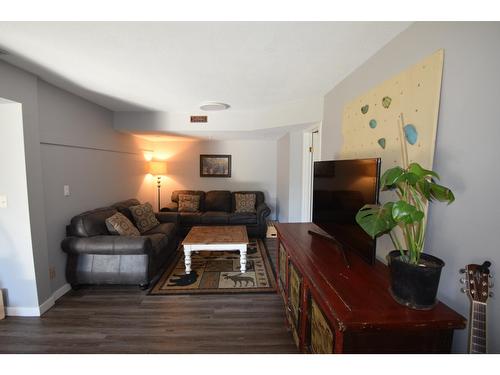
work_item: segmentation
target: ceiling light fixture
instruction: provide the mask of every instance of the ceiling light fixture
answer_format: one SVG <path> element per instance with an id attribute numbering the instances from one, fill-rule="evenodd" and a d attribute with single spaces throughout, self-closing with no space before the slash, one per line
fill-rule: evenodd
<path id="1" fill-rule="evenodd" d="M 219 102 L 215 102 L 209 101 L 211 102 L 205 102 L 200 105 L 200 109 L 206 111 L 217 111 L 226 110 L 231 107 L 228 104 Z"/>

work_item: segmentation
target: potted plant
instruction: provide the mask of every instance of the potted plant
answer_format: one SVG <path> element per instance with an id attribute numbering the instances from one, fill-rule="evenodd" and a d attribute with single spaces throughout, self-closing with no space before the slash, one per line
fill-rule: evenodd
<path id="1" fill-rule="evenodd" d="M 418 309 L 430 309 L 436 304 L 436 296 L 441 272 L 444 262 L 440 259 L 431 255 L 423 253 L 426 228 L 425 216 L 428 202 L 437 201 L 452 203 L 455 198 L 450 189 L 435 182 L 440 176 L 435 172 L 423 168 L 417 163 L 408 164 L 406 145 L 402 145 L 403 167 L 397 166 L 386 171 L 382 176 L 380 182 L 381 189 L 394 191 L 398 200 L 387 202 L 381 205 L 366 205 L 359 210 L 356 216 L 357 223 L 373 238 L 383 235 L 388 234 L 396 250 L 390 252 L 387 257 L 391 280 L 390 292 L 396 301 L 411 308 Z"/>

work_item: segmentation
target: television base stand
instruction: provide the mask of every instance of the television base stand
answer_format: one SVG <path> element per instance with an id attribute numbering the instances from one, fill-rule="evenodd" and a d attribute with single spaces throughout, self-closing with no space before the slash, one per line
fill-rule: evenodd
<path id="1" fill-rule="evenodd" d="M 343 257 L 344 261 L 346 267 L 350 269 L 351 268 L 350 263 L 348 259 L 346 251 L 343 245 L 336 239 L 333 236 L 325 234 L 320 233 L 312 230 L 308 230 L 308 233 L 313 236 L 332 242 L 336 245 L 337 245 L 338 249 L 341 253 Z"/>

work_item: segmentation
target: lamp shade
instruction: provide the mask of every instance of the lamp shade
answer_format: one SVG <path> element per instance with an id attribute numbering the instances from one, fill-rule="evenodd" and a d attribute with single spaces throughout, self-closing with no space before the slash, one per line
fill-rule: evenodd
<path id="1" fill-rule="evenodd" d="M 149 163 L 150 169 L 150 173 L 153 175 L 157 176 L 166 175 L 167 173 L 167 167 L 166 162 L 162 161 L 152 161 Z"/>

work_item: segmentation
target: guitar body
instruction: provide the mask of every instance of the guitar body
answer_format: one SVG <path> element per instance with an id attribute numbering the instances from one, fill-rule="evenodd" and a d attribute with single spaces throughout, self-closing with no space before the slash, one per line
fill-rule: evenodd
<path id="1" fill-rule="evenodd" d="M 465 268 L 460 271 L 466 275 L 460 281 L 466 286 L 460 290 L 468 295 L 471 302 L 471 306 L 469 324 L 469 338 L 468 353 L 473 354 L 487 354 L 487 300 L 493 294 L 488 290 L 494 286 L 490 281 L 491 277 L 489 268 L 491 263 L 487 261 L 481 265 L 475 264 L 468 264 Z"/>

